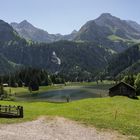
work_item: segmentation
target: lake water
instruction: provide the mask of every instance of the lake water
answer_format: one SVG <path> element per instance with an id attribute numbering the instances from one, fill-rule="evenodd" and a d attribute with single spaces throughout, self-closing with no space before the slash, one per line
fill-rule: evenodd
<path id="1" fill-rule="evenodd" d="M 46 101 L 55 102 L 66 102 L 68 97 L 70 100 L 71 101 L 78 100 L 88 98 L 95 98 L 104 97 L 108 95 L 108 90 L 105 89 L 101 90 L 103 89 L 98 89 L 91 87 L 84 87 L 72 86 L 70 87 L 66 87 L 63 89 L 49 91 L 42 93 L 35 94 L 26 96 L 26 99 L 31 100 L 45 101 L 46 99 Z"/>

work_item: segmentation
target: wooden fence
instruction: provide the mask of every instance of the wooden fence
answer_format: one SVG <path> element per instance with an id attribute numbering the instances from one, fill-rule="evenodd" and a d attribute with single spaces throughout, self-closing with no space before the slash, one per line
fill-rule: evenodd
<path id="1" fill-rule="evenodd" d="M 23 118 L 23 107 L 21 106 L 12 106 L 8 105 L 10 106 L 0 105 L 0 117 L 5 118 Z"/>

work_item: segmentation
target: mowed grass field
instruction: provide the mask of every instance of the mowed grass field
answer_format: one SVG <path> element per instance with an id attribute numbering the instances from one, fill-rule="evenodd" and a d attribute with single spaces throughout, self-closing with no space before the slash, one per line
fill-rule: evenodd
<path id="1" fill-rule="evenodd" d="M 68 103 L 53 103 L 32 101 L 21 101 L 23 102 L 15 101 L 17 102 L 11 101 L 0 101 L 1 106 L 2 105 L 20 105 L 24 107 L 24 118 L 22 119 L 6 119 L 2 118 L 0 119 L 0 123 L 16 123 L 26 121 L 30 121 L 38 118 L 42 116 L 52 116 L 50 117 L 58 116 L 68 118 L 79 122 L 88 125 L 92 125 L 100 129 L 101 128 L 116 130 L 126 135 L 132 135 L 137 136 L 140 140 L 140 100 L 134 100 L 126 97 L 116 96 L 116 97 L 94 98 L 85 99 Z M 102 89 L 105 88 L 103 87 L 105 86 L 101 85 Z M 99 88 L 98 86 L 95 88 Z"/>
<path id="2" fill-rule="evenodd" d="M 0 101 L 1 106 L 2 105 L 20 105 L 24 107 L 24 118 L 22 119 L 6 119 L 0 118 L 0 123 L 15 123 L 37 119 L 38 117 L 47 115 L 48 116 L 59 116 L 69 118 L 73 120 L 75 120 L 88 125 L 92 125 L 97 127 L 98 128 L 104 128 L 116 130 L 124 134 L 129 135 L 134 135 L 140 138 L 140 100 L 133 100 L 126 97 L 108 97 L 106 98 L 86 99 L 72 102 L 68 103 L 58 103 L 38 102 L 20 102 L 4 101 Z M 116 115 L 116 120 L 115 118 Z"/>

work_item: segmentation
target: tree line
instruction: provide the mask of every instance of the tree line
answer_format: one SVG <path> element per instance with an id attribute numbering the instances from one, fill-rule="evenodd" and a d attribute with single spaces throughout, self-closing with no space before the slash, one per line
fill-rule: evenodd
<path id="1" fill-rule="evenodd" d="M 123 81 L 134 87 L 135 87 L 137 95 L 140 95 L 140 73 L 136 74 L 138 75 L 131 74 L 125 75 L 123 79 Z"/>
<path id="2" fill-rule="evenodd" d="M 1 84 L 6 83 L 9 85 L 7 86 L 16 87 L 20 87 L 24 86 L 29 87 L 30 90 L 39 90 L 39 86 L 46 86 L 54 84 L 64 84 L 65 82 L 65 80 L 62 75 L 56 74 L 49 75 L 47 71 L 48 70 L 40 69 L 33 68 L 29 67 L 31 68 L 23 68 L 19 70 L 14 73 L 8 73 L 10 74 L 0 76 L 0 82 Z"/>

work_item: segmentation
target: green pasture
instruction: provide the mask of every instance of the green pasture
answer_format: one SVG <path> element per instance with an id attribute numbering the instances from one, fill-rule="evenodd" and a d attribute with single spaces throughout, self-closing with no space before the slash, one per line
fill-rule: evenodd
<path id="1" fill-rule="evenodd" d="M 2 118 L 0 119 L 0 123 L 15 123 L 34 120 L 42 116 L 49 116 L 54 117 L 56 116 L 68 118 L 77 121 L 86 125 L 94 126 L 100 129 L 107 129 L 116 130 L 121 133 L 125 135 L 132 135 L 138 137 L 139 140 L 140 138 L 140 100 L 136 100 L 125 97 L 117 96 L 115 97 L 93 98 L 84 99 L 67 103 L 51 103 L 44 101 L 0 101 L 1 106 L 2 105 L 20 105 L 24 107 L 24 118 L 22 119 L 6 119 Z M 97 85 L 96 83 L 91 83 L 87 85 L 87 86 L 91 87 L 98 92 L 98 90 L 107 90 L 111 85 L 111 83 L 105 84 L 101 84 Z M 28 92 L 28 88 L 13 88 L 11 89 L 18 93 L 17 94 Z M 65 88 L 62 86 L 60 87 L 42 87 L 41 86 L 40 91 L 46 91 L 54 89 L 56 90 L 61 88 Z M 84 84 L 81 86 L 85 86 L 85 82 Z M 67 88 L 67 86 L 64 87 Z M 69 85 L 70 86 L 73 84 Z"/>
<path id="2" fill-rule="evenodd" d="M 106 97 L 108 98 L 103 98 L 87 99 L 76 101 L 68 103 L 58 103 L 38 102 L 20 102 L 4 101 L 0 101 L 1 106 L 2 105 L 20 105 L 24 107 L 24 118 L 22 119 L 0 119 L 0 123 L 14 123 L 26 121 L 30 121 L 36 119 L 41 116 L 58 116 L 68 118 L 73 120 L 78 121 L 87 125 L 92 125 L 98 128 L 103 128 L 116 130 L 126 135 L 132 135 L 136 136 L 140 138 L 140 100 L 136 100 L 130 99 L 126 97 Z"/>

